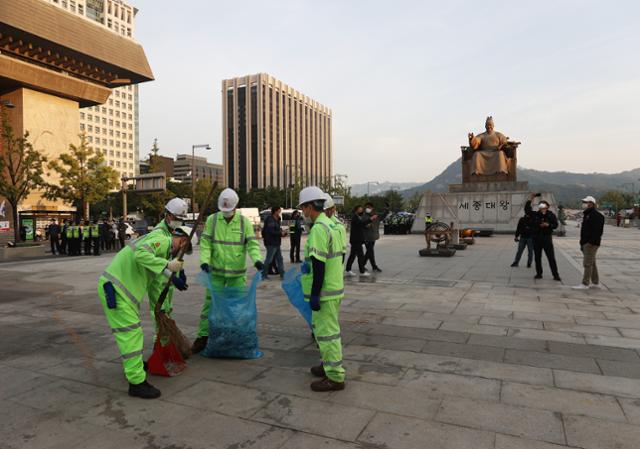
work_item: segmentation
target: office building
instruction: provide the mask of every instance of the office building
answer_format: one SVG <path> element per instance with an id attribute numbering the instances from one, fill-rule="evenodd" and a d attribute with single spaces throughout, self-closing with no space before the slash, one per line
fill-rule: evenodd
<path id="1" fill-rule="evenodd" d="M 114 88 L 152 80 L 153 76 L 142 47 L 135 41 L 119 36 L 105 28 L 42 0 L 10 0 L 0 8 L 0 108 L 6 115 L 17 137 L 29 132 L 31 144 L 50 160 L 55 160 L 72 144 L 78 144 L 80 110 L 108 103 Z M 14 217 L 5 198 L 0 198 L 0 243 L 9 239 L 13 218 L 33 229 L 47 224 L 47 217 L 73 213 L 73 207 L 60 200 L 47 200 L 41 191 L 33 190 L 18 206 L 18 217 Z M 55 183 L 58 179 L 56 173 L 46 170 L 44 176 L 47 182 Z"/>
<path id="2" fill-rule="evenodd" d="M 255 74 L 222 81 L 223 141 L 223 161 L 226 183 L 230 187 L 246 191 L 270 186 L 284 188 L 297 182 L 305 184 L 321 184 L 330 181 L 332 174 L 332 117 L 330 109 L 267 74 Z"/>
<path id="3" fill-rule="evenodd" d="M 103 153 L 107 164 L 124 176 L 130 177 L 139 174 L 138 89 L 136 85 L 115 88 L 106 103 L 81 109 L 79 113 L 79 132 L 86 134 L 89 145 Z M 99 25 L 127 40 L 133 40 L 135 14 L 138 10 L 122 0 L 41 0 Z"/>
<path id="4" fill-rule="evenodd" d="M 192 159 L 192 155 L 182 154 L 178 154 L 173 166 L 173 176 L 176 180 L 188 183 L 191 183 L 193 177 L 196 181 L 200 179 L 209 179 L 212 183 L 217 181 L 221 187 L 224 183 L 224 173 L 223 166 L 219 164 L 208 163 L 207 158 L 196 156 Z M 195 169 L 195 173 L 191 174 L 193 169 Z"/>

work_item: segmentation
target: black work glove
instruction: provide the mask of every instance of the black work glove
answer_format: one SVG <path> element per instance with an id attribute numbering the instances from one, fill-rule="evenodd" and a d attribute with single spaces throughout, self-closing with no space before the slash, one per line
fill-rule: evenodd
<path id="1" fill-rule="evenodd" d="M 210 268 L 208 264 L 204 263 L 200 265 L 201 270 L 207 273 L 211 272 L 210 271 Z"/>
<path id="2" fill-rule="evenodd" d="M 318 296 L 311 296 L 309 303 L 310 303 L 310 307 L 312 311 L 320 311 L 321 307 L 320 302 L 320 297 Z"/>
<path id="3" fill-rule="evenodd" d="M 264 267 L 264 263 L 260 261 L 256 261 L 254 265 L 257 270 L 259 271 L 263 271 L 265 266 Z"/>
<path id="4" fill-rule="evenodd" d="M 180 291 L 186 291 L 188 288 L 186 275 L 184 270 L 181 270 L 178 276 L 173 276 L 172 281 L 173 285 Z"/>
<path id="5" fill-rule="evenodd" d="M 107 307 L 110 309 L 116 309 L 117 305 L 116 300 L 116 292 L 114 287 L 112 283 L 110 282 L 106 282 L 103 286 L 103 288 L 106 298 Z"/>

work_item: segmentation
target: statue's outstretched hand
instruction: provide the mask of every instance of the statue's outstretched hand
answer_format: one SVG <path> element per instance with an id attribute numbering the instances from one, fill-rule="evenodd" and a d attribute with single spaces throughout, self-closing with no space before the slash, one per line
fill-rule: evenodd
<path id="1" fill-rule="evenodd" d="M 468 133 L 468 140 L 471 142 L 475 136 L 474 135 L 472 132 L 470 133 Z"/>

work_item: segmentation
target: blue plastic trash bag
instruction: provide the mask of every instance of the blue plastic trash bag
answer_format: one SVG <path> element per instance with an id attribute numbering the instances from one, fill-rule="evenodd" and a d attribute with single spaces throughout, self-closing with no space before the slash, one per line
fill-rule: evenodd
<path id="1" fill-rule="evenodd" d="M 290 302 L 298 311 L 311 328 L 311 318 L 312 312 L 308 302 L 305 301 L 301 283 L 301 279 L 302 273 L 295 268 L 292 268 L 285 273 L 282 283 L 282 288 L 285 292 Z"/>
<path id="2" fill-rule="evenodd" d="M 209 315 L 209 335 L 207 344 L 201 355 L 212 358 L 228 358 L 251 359 L 259 358 L 263 355 L 259 348 L 256 330 L 257 322 L 256 292 L 257 286 L 262 278 L 260 272 L 255 275 L 249 287 L 235 287 L 213 288 L 210 274 L 201 271 L 197 276 L 198 281 L 212 293 L 212 300 Z"/>

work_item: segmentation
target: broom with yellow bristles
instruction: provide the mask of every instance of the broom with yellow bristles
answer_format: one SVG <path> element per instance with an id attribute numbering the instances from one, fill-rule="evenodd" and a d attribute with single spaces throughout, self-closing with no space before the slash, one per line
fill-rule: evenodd
<path id="1" fill-rule="evenodd" d="M 176 375 L 183 371 L 186 366 L 185 360 L 191 355 L 191 344 L 186 336 L 181 332 L 176 323 L 162 308 L 164 302 L 176 274 L 172 273 L 166 285 L 160 295 L 154 309 L 154 314 L 158 329 L 157 338 L 152 356 L 149 360 L 149 371 L 154 374 L 158 374 L 171 376 Z M 217 187 L 217 181 L 212 186 L 189 236 L 190 243 L 203 219 L 207 205 L 210 204 L 213 194 Z M 177 258 L 182 261 L 185 253 L 189 245 L 180 249 Z"/>

